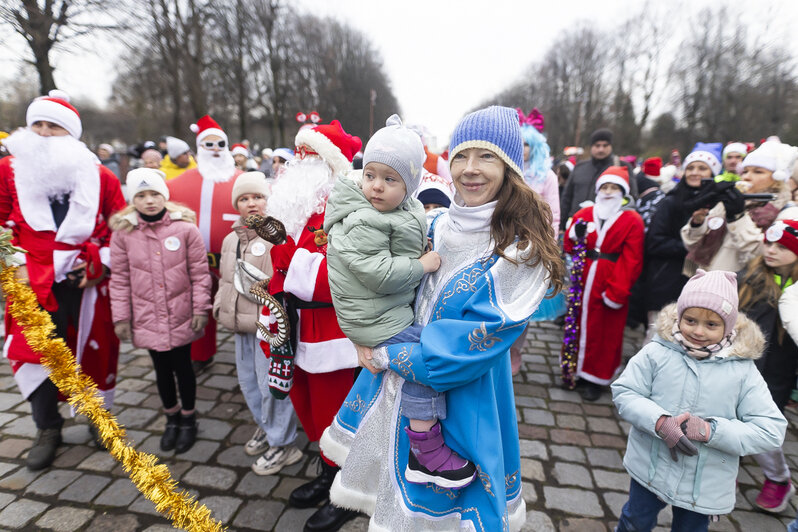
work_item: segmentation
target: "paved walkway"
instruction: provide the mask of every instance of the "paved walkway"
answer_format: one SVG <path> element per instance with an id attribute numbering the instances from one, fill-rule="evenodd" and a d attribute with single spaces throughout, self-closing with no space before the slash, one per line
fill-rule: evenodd
<path id="1" fill-rule="evenodd" d="M 530 328 L 523 360 L 523 371 L 515 383 L 521 441 L 523 489 L 528 508 L 526 531 L 611 531 L 626 497 L 629 479 L 621 463 L 628 425 L 618 420 L 607 394 L 594 404 L 583 403 L 578 395 L 558 388 L 558 355 L 562 342 L 562 332 L 549 323 Z M 201 415 L 199 441 L 187 454 L 160 453 L 157 445 L 164 425 L 149 355 L 124 344 L 120 364 L 120 381 L 114 412 L 138 448 L 161 456 L 181 485 L 212 510 L 214 516 L 236 531 L 301 531 L 303 522 L 314 510 L 289 509 L 286 504 L 289 491 L 316 474 L 309 457 L 319 448 L 301 435 L 299 444 L 307 453 L 301 462 L 272 477 L 258 477 L 248 468 L 254 459 L 245 455 L 242 448 L 255 429 L 238 389 L 231 334 L 222 332 L 217 360 L 199 380 L 197 407 Z M 107 453 L 91 447 L 85 419 L 69 420 L 64 429 L 64 442 L 53 468 L 42 472 L 28 472 L 23 461 L 36 433 L 27 403 L 18 395 L 9 366 L 0 363 L 0 529 L 111 532 L 172 530 L 170 526 L 135 489 L 122 470 Z M 745 459 L 741 470 L 736 510 L 709 529 L 752 532 L 782 531 L 797 511 L 793 503 L 781 516 L 774 517 L 753 511 L 751 503 L 763 478 L 751 459 Z M 798 472 L 798 416 L 790 414 L 791 427 L 784 450 Z M 626 355 L 635 353 L 641 341 L 641 334 L 627 331 Z M 349 532 L 367 530 L 367 519 L 360 516 L 342 529 Z M 661 514 L 660 526 L 668 526 L 670 511 Z"/>

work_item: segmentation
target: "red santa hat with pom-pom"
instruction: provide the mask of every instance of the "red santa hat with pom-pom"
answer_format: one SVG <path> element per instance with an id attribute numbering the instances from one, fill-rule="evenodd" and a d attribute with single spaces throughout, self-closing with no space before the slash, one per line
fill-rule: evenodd
<path id="1" fill-rule="evenodd" d="M 301 128 L 295 138 L 295 144 L 298 149 L 302 145 L 309 147 L 313 150 L 338 173 L 346 173 L 355 155 L 362 146 L 361 139 L 345 132 L 338 120 L 334 120 L 329 124 L 318 125 L 311 128 Z"/>
<path id="2" fill-rule="evenodd" d="M 69 96 L 63 91 L 55 89 L 48 92 L 48 96 L 42 96 L 33 100 L 29 106 L 26 113 L 26 122 L 29 128 L 34 123 L 38 121 L 47 121 L 58 125 L 64 128 L 74 138 L 79 139 L 82 133 L 82 123 L 78 111 L 71 105 Z"/>
<path id="3" fill-rule="evenodd" d="M 226 141 L 228 140 L 227 136 L 218 123 L 208 115 L 206 115 L 197 120 L 197 122 L 190 125 L 190 130 L 196 134 L 197 136 L 196 140 L 198 147 L 204 138 L 210 135 L 217 135 Z"/>

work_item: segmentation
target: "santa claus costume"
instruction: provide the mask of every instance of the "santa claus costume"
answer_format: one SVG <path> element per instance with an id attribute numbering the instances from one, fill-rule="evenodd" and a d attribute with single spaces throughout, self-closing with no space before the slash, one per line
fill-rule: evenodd
<path id="1" fill-rule="evenodd" d="M 19 258 L 25 262 L 17 277 L 28 280 L 41 306 L 49 312 L 56 327 L 55 334 L 66 340 L 82 370 L 94 380 L 109 409 L 112 403 L 116 379 L 119 343 L 113 332 L 106 275 L 110 267 L 108 218 L 125 205 L 119 181 L 111 171 L 104 167 L 79 139 L 82 129 L 80 116 L 62 91 L 51 91 L 50 96 L 37 98 L 28 106 L 26 118 L 28 128 L 21 128 L 3 141 L 13 156 L 0 160 L 0 223 L 13 230 L 14 244 L 26 250 Z M 58 391 L 49 378 L 49 370 L 41 365 L 41 356 L 28 345 L 20 325 L 11 317 L 7 301 L 5 316 L 6 336 L 4 355 L 11 363 L 15 379 L 23 396 L 30 401 L 39 436 L 28 456 L 28 468 L 39 469 L 49 466 L 61 441 L 60 431 L 63 421 L 57 409 Z"/>
<path id="2" fill-rule="evenodd" d="M 326 252 L 326 236 L 322 230 L 327 199 L 335 181 L 350 171 L 352 159 L 361 146 L 360 139 L 346 133 L 335 119 L 332 123 L 303 129 L 296 135 L 297 156 L 274 183 L 267 205 L 267 214 L 281 221 L 286 228 L 286 242 L 272 248 L 271 255 L 274 272 L 268 291 L 284 301 L 291 326 L 293 360 L 281 359 L 266 341 L 261 343 L 265 354 L 271 358 L 270 384 L 278 393 L 290 390 L 289 395 L 306 435 L 311 442 L 318 441 L 342 405 L 354 381 L 354 369 L 358 364 L 355 347 L 340 329 L 332 303 L 328 278 Z M 329 490 L 338 468 L 322 454 L 322 471 L 319 477 L 293 491 L 288 502 L 295 507 L 308 508 L 329 500 Z M 309 518 L 305 530 L 334 530 L 354 514 L 328 502 Z M 275 330 L 275 318 L 265 306 L 260 321 Z"/>
<path id="3" fill-rule="evenodd" d="M 167 182 L 172 201 L 186 205 L 197 214 L 199 229 L 206 247 L 213 282 L 211 298 L 215 297 L 220 277 L 219 262 L 223 240 L 230 233 L 233 223 L 239 218 L 239 214 L 230 206 L 230 199 L 235 180 L 242 172 L 235 167 L 235 163 L 229 148 L 227 135 L 212 117 L 205 115 L 190 127 L 196 135 L 197 157 L 197 168 L 188 170 L 176 178 Z M 195 364 L 195 369 L 199 371 L 210 363 L 216 351 L 216 321 L 210 317 L 204 336 L 192 344 L 191 357 Z"/>
<path id="4" fill-rule="evenodd" d="M 577 375 L 582 381 L 579 390 L 585 400 L 597 400 L 603 387 L 609 384 L 620 367 L 623 342 L 623 333 L 628 312 L 628 301 L 631 289 L 641 272 L 643 263 L 644 229 L 641 217 L 634 210 L 622 208 L 623 195 L 629 194 L 629 177 L 626 167 L 609 167 L 596 182 L 597 204 L 577 210 L 568 226 L 564 240 L 564 248 L 567 253 L 572 253 L 578 225 L 582 221 L 586 226 L 586 238 L 587 252 L 583 276 L 583 292 L 579 336 Z M 615 184 L 624 191 L 598 192 L 602 185 L 609 183 Z"/>

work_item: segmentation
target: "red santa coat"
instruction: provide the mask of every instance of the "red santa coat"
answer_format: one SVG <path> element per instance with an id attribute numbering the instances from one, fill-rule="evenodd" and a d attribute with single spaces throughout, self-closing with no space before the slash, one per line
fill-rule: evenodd
<path id="1" fill-rule="evenodd" d="M 242 172 L 238 169 L 228 181 L 215 183 L 203 178 L 198 168 L 192 168 L 174 179 L 167 181 L 171 201 L 186 205 L 197 214 L 197 223 L 209 256 L 209 264 L 212 277 L 212 300 L 215 296 L 220 276 L 219 263 L 223 240 L 232 231 L 232 224 L 241 216 L 232 206 L 232 191 L 236 179 Z M 191 344 L 191 360 L 204 361 L 208 360 L 216 353 L 216 320 L 210 315 L 203 337 Z"/>
<path id="2" fill-rule="evenodd" d="M 578 377 L 597 384 L 606 385 L 613 379 L 621 363 L 624 329 L 628 312 L 628 301 L 631 289 L 642 271 L 644 243 L 644 225 L 640 216 L 633 210 L 622 210 L 608 220 L 600 228 L 594 219 L 592 206 L 580 210 L 575 213 L 567 229 L 563 247 L 568 254 L 573 250 L 572 227 L 579 219 L 588 222 L 587 249 L 606 255 L 618 254 L 617 259 L 600 257 L 596 259 L 586 258 L 582 282 L 584 290 L 582 304 L 577 372 Z"/>
<path id="3" fill-rule="evenodd" d="M 354 345 L 341 331 L 332 303 L 328 277 L 326 251 L 326 235 L 316 233 L 323 227 L 324 213 L 312 215 L 299 235 L 294 235 L 296 246 L 288 244 L 274 246 L 271 251 L 274 273 L 268 288 L 273 295 L 285 291 L 303 302 L 313 302 L 315 306 L 327 304 L 318 308 L 298 309 L 299 323 L 296 352 L 294 381 L 290 396 L 296 412 L 310 441 L 317 441 L 325 428 L 331 424 L 353 383 L 353 372 L 358 363 L 357 354 Z M 260 317 L 262 323 L 270 325 L 275 330 L 275 322 L 265 306 Z M 260 342 L 266 357 L 271 356 L 268 342 Z"/>
<path id="4" fill-rule="evenodd" d="M 109 169 L 100 165 L 98 173 L 81 178 L 70 196 L 70 204 L 66 217 L 60 226 L 56 228 L 51 209 L 27 190 L 18 191 L 15 182 L 12 156 L 0 160 L 0 224 L 12 228 L 14 235 L 14 244 L 28 251 L 24 256 L 31 286 L 43 308 L 52 312 L 59 307 L 52 293 L 52 283 L 63 281 L 76 262 L 98 260 L 110 268 L 110 231 L 106 223 L 113 213 L 126 206 L 119 181 Z M 69 332 L 67 341 L 83 371 L 93 378 L 109 408 L 113 399 L 119 350 L 119 342 L 113 331 L 107 279 L 96 286 L 83 290 L 78 328 Z M 26 398 L 49 376 L 49 371 L 40 364 L 41 356 L 33 351 L 24 338 L 21 327 L 10 315 L 7 305 L 5 314 L 6 336 L 4 355 L 10 360 L 19 389 Z"/>

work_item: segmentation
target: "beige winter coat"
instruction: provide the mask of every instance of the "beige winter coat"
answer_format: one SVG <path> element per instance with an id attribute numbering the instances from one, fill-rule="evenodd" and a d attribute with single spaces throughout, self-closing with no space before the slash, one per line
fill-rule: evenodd
<path id="1" fill-rule="evenodd" d="M 240 241 L 241 258 L 269 276 L 273 274 L 270 255 L 272 244 L 258 237 L 253 229 L 248 229 L 239 218 L 233 225 L 233 231 L 225 237 L 222 246 L 220 264 L 221 279 L 219 283 L 219 288 L 214 300 L 213 315 L 218 322 L 226 328 L 238 333 L 255 333 L 260 310 L 258 305 L 237 292 L 233 283 L 236 266 L 236 251 Z"/>

